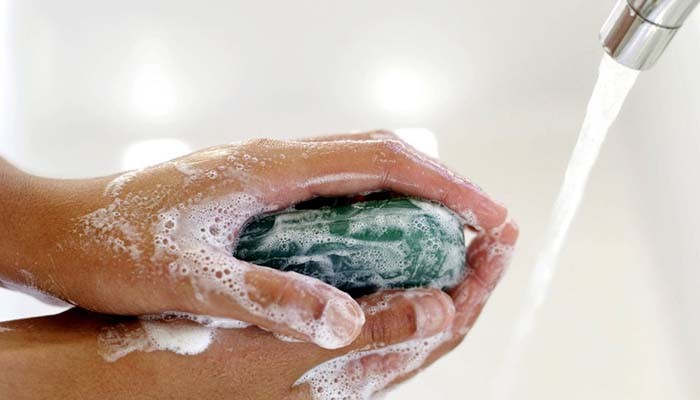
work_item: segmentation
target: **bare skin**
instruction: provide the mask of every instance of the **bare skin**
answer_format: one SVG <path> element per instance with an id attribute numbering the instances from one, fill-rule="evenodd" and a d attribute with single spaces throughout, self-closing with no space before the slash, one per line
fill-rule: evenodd
<path id="1" fill-rule="evenodd" d="M 477 187 L 383 131 L 357 135 L 341 135 L 297 141 L 256 140 L 206 149 L 176 160 L 125 175 L 81 180 L 58 180 L 33 177 L 0 161 L 0 233 L 0 282 L 9 287 L 30 287 L 93 311 L 112 314 L 137 315 L 176 311 L 238 319 L 330 349 L 346 347 L 360 335 L 365 317 L 358 303 L 343 292 L 316 280 L 293 273 L 285 273 L 239 261 L 231 257 L 231 248 L 244 221 L 256 214 L 282 209 L 315 196 L 340 196 L 387 189 L 404 194 L 439 201 L 463 216 L 470 227 L 483 234 L 506 223 L 507 211 Z M 223 228 L 204 232 L 197 223 L 184 224 L 180 221 L 199 221 L 211 205 L 235 210 Z M 164 245 L 159 229 L 168 228 L 164 215 L 179 214 L 177 233 Z M 469 312 L 457 307 L 457 319 L 464 319 Z M 457 303 L 468 301 L 456 291 L 453 295 Z M 309 322 L 324 329 L 308 330 Z M 467 280 L 458 289 L 471 290 Z M 281 313 L 295 318 L 279 319 Z"/>
<path id="2" fill-rule="evenodd" d="M 129 319 L 101 316 L 76 309 L 56 316 L 0 324 L 4 331 L 0 335 L 0 397 L 16 399 L 59 398 L 86 399 L 123 398 L 144 399 L 213 399 L 266 400 L 271 399 L 306 400 L 315 398 L 307 384 L 294 385 L 305 372 L 329 360 L 354 352 L 378 349 L 417 338 L 426 338 L 446 331 L 450 338 L 432 351 L 420 367 L 403 372 L 380 390 L 384 390 L 410 377 L 458 345 L 473 325 L 508 264 L 508 254 L 493 250 L 514 245 L 517 238 L 517 227 L 510 222 L 499 228 L 484 231 L 471 243 L 467 259 L 472 269 L 465 281 L 447 294 L 434 289 L 416 289 L 404 292 L 393 292 L 387 307 L 376 313 L 367 313 L 367 320 L 360 334 L 350 346 L 334 350 L 326 350 L 312 344 L 283 342 L 276 339 L 269 333 L 254 327 L 236 330 L 219 330 L 213 344 L 203 353 L 193 356 L 183 356 L 164 351 L 134 352 L 114 362 L 106 362 L 100 355 L 99 337 L 104 330 L 120 322 L 135 332 L 139 330 L 139 322 Z M 394 368 L 401 368 L 402 355 L 389 352 L 379 355 L 370 352 L 357 362 L 366 377 Z M 361 298 L 357 301 L 366 310 L 386 296 L 386 292 Z"/>

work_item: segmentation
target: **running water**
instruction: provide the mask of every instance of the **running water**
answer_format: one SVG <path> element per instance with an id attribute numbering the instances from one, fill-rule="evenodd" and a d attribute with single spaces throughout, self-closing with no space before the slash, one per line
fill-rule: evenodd
<path id="1" fill-rule="evenodd" d="M 599 65 L 599 76 L 588 104 L 587 110 L 574 151 L 569 162 L 561 188 L 554 206 L 542 249 L 538 258 L 532 274 L 532 279 L 512 336 L 501 372 L 494 383 L 494 399 L 511 399 L 510 392 L 514 383 L 516 367 L 525 348 L 525 342 L 533 329 L 538 310 L 547 296 L 551 282 L 557 267 L 557 261 L 571 224 L 583 195 L 591 170 L 594 165 L 609 128 L 615 120 L 628 94 L 635 82 L 639 72 L 620 65 L 606 54 Z"/>

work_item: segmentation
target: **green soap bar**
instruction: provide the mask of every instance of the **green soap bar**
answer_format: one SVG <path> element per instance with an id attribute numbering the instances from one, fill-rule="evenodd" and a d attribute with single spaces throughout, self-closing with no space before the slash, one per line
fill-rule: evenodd
<path id="1" fill-rule="evenodd" d="M 464 233 L 461 221 L 453 212 L 442 206 L 432 202 L 409 198 L 365 201 L 347 205 L 316 209 L 290 210 L 258 218 L 250 222 L 242 231 L 234 255 L 239 259 L 285 271 L 293 271 L 314 277 L 352 294 L 360 294 L 387 288 L 402 288 L 426 286 L 444 288 L 455 286 L 464 275 L 466 251 Z"/>

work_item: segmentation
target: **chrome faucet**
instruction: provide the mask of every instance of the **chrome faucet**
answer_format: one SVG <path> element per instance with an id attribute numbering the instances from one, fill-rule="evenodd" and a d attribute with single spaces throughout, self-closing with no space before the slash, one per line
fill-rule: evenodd
<path id="1" fill-rule="evenodd" d="M 638 70 L 642 70 L 650 68 L 654 65 L 685 20 L 700 0 L 618 0 L 612 12 L 600 31 L 599 38 L 606 52 L 614 59 L 625 66 Z"/>

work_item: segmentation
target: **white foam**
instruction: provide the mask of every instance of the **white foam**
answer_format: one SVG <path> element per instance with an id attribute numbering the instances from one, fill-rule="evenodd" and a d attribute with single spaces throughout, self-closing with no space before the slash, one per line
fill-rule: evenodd
<path id="1" fill-rule="evenodd" d="M 8 327 L 4 327 L 0 326 L 0 333 L 8 332 L 13 331 L 13 329 Z"/>
<path id="2" fill-rule="evenodd" d="M 140 262 L 145 247 L 144 234 L 148 229 L 148 222 L 152 214 L 156 212 L 161 205 L 164 198 L 170 194 L 171 190 L 158 183 L 151 189 L 134 191 L 124 194 L 123 189 L 124 184 L 135 179 L 140 171 L 135 171 L 121 175 L 111 182 L 105 190 L 105 195 L 112 198 L 111 203 L 80 218 L 74 231 L 78 236 L 82 245 L 86 246 L 89 240 L 102 248 L 106 246 L 110 249 L 113 255 L 126 254 L 135 262 Z M 93 247 L 86 251 L 94 251 Z"/>
<path id="3" fill-rule="evenodd" d="M 450 331 L 425 339 L 417 339 L 373 350 L 366 350 L 350 353 L 326 362 L 310 370 L 297 380 L 295 386 L 308 384 L 312 398 L 316 400 L 340 400 L 344 399 L 369 400 L 377 393 L 384 391 L 391 382 L 398 378 L 421 368 L 431 353 L 441 345 L 452 338 Z"/>
<path id="4" fill-rule="evenodd" d="M 124 324 L 119 324 L 103 330 L 98 337 L 98 352 L 107 362 L 113 362 L 135 351 L 149 352 L 158 351 L 169 351 L 184 355 L 195 355 L 204 352 L 210 345 L 215 335 L 215 329 L 209 327 L 193 324 L 183 324 L 151 320 L 141 320 L 138 326 L 128 326 Z"/>
<path id="5" fill-rule="evenodd" d="M 169 351 L 185 355 L 193 355 L 202 353 L 208 348 L 213 339 L 215 331 L 211 328 L 191 324 L 175 327 L 172 324 L 158 321 L 142 321 L 143 328 L 154 350 Z"/>

